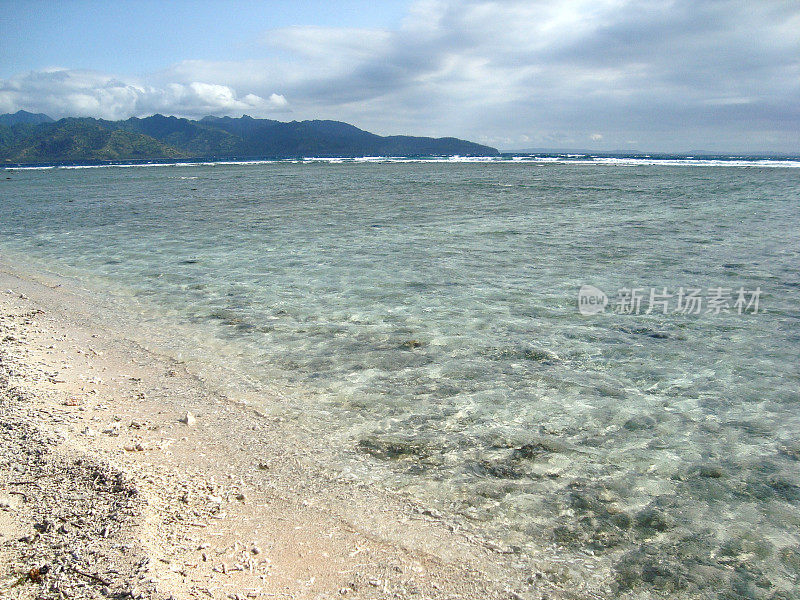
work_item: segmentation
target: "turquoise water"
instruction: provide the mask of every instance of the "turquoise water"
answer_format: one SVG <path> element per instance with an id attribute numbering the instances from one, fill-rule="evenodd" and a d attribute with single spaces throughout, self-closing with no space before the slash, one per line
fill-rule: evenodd
<path id="1" fill-rule="evenodd" d="M 796 598 L 800 574 L 800 181 L 797 169 L 751 166 L 482 162 L 336 163 L 318 162 L 6 171 L 0 183 L 0 249 L 136 305 L 151 317 L 174 323 L 188 338 L 163 340 L 177 352 L 202 352 L 227 365 L 231 390 L 287 388 L 286 404 L 265 409 L 298 415 L 315 434 L 329 436 L 340 468 L 417 496 L 523 554 L 549 552 L 571 568 L 546 577 L 587 581 L 599 592 L 627 597 L 676 596 L 734 598 Z M 617 290 L 700 288 L 704 297 L 718 286 L 732 290 L 728 313 L 661 313 L 615 314 Z M 608 294 L 611 304 L 603 314 L 583 315 L 578 311 L 578 288 L 593 284 Z M 758 309 L 739 313 L 734 305 L 737 290 L 761 290 Z"/>

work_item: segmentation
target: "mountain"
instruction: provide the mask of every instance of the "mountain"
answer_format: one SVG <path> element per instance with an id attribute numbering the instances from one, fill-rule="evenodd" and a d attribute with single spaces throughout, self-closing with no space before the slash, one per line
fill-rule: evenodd
<path id="1" fill-rule="evenodd" d="M 204 117 L 201 122 L 240 137 L 244 144 L 243 150 L 247 155 L 296 157 L 307 156 L 347 157 L 358 156 L 410 156 L 433 155 L 495 155 L 499 152 L 493 148 L 454 138 L 435 138 L 404 136 L 379 136 L 343 122 L 324 120 L 282 122 L 268 119 L 256 119 L 245 116 L 237 119 L 226 117 Z"/>
<path id="2" fill-rule="evenodd" d="M 404 136 L 379 136 L 343 122 L 323 120 L 282 122 L 266 119 L 219 117 L 206 117 L 198 121 L 162 115 L 118 121 L 111 121 L 88 118 L 67 118 L 52 122 L 32 122 L 31 117 L 49 117 L 27 113 L 18 118 L 17 114 L 0 116 L 0 161 L 15 163 L 203 158 L 214 159 L 385 156 L 462 155 L 498 155 L 497 149 L 454 138 L 435 138 Z"/>
<path id="3" fill-rule="evenodd" d="M 108 127 L 101 121 L 85 118 L 67 118 L 51 123 L 43 123 L 35 126 L 21 125 L 9 128 L 0 126 L 0 159 L 14 163 L 33 163 L 124 160 L 159 158 L 181 159 L 189 156 L 153 138 L 114 127 Z"/>
<path id="4" fill-rule="evenodd" d="M 11 126 L 23 124 L 29 124 L 34 125 L 44 123 L 53 122 L 53 119 L 42 113 L 34 114 L 20 109 L 18 112 L 11 114 L 6 114 L 0 115 L 0 125 Z"/>
<path id="5" fill-rule="evenodd" d="M 125 121 L 113 122 L 106 122 L 107 126 L 112 127 L 116 126 L 127 131 L 151 137 L 190 156 L 212 157 L 217 156 L 227 156 L 241 154 L 244 149 L 240 138 L 225 131 L 208 126 L 202 122 L 158 114 L 147 118 L 131 118 Z"/>

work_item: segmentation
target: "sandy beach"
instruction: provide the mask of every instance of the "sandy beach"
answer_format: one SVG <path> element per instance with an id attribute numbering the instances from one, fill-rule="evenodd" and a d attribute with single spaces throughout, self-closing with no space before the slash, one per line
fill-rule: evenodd
<path id="1" fill-rule="evenodd" d="M 297 446 L 283 418 L 272 418 L 213 391 L 182 362 L 148 350 L 96 321 L 88 297 L 44 275 L 24 275 L 5 265 L 0 274 L 0 420 L 3 450 L 0 462 L 0 572 L 5 597 L 262 598 L 533 598 L 566 596 L 508 548 L 480 541 L 436 512 L 382 490 L 329 472 L 314 462 L 314 449 Z"/>

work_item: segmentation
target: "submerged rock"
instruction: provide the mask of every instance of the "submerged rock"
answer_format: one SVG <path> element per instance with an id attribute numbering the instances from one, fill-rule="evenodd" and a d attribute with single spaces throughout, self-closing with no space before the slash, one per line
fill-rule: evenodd
<path id="1" fill-rule="evenodd" d="M 586 544 L 587 540 L 586 534 L 580 529 L 575 527 L 571 527 L 567 525 L 559 525 L 554 528 L 552 533 L 553 541 L 558 544 L 566 546 L 581 546 Z"/>
<path id="2" fill-rule="evenodd" d="M 559 356 L 552 351 L 542 348 L 524 345 L 512 345 L 508 346 L 487 348 L 484 352 L 485 355 L 494 360 L 506 361 L 511 360 L 525 360 L 547 364 L 552 364 L 561 360 Z"/>
<path id="3" fill-rule="evenodd" d="M 480 475 L 487 475 L 495 478 L 504 479 L 520 479 L 525 476 L 526 472 L 513 462 L 501 460 L 492 461 L 486 460 L 478 461 L 472 464 L 472 469 Z"/>
<path id="4" fill-rule="evenodd" d="M 742 537 L 731 538 L 725 541 L 719 548 L 716 553 L 718 559 L 726 564 L 736 564 L 737 561 L 746 564 L 750 562 L 753 556 L 763 560 L 768 558 L 774 553 L 774 547 L 769 541 L 753 534 L 749 533 Z"/>
<path id="5" fill-rule="evenodd" d="M 576 490 L 572 490 L 569 494 L 568 498 L 570 507 L 579 512 L 582 512 L 594 509 L 599 508 L 597 501 L 588 494 L 584 492 Z"/>
<path id="6" fill-rule="evenodd" d="M 664 592 L 674 593 L 686 589 L 688 585 L 688 579 L 686 575 L 686 566 L 661 554 L 654 548 L 645 546 L 627 553 L 614 566 L 616 583 L 619 591 L 627 592 L 643 585 Z"/>
<path id="7" fill-rule="evenodd" d="M 602 552 L 619 546 L 625 542 L 625 537 L 617 532 L 602 529 L 598 529 L 591 534 L 588 545 L 594 552 Z"/>
<path id="8" fill-rule="evenodd" d="M 656 425 L 656 420 L 650 416 L 644 415 L 638 415 L 633 417 L 632 417 L 625 422 L 623 426 L 627 431 L 637 431 L 653 429 Z"/>
<path id="9" fill-rule="evenodd" d="M 780 561 L 785 567 L 797 576 L 800 576 L 800 546 L 795 547 L 786 547 L 780 550 Z"/>
<path id="10" fill-rule="evenodd" d="M 615 512 L 617 513 L 610 514 L 608 518 L 610 522 L 620 529 L 630 529 L 633 523 L 633 521 L 627 513 L 623 512 Z"/>
<path id="11" fill-rule="evenodd" d="M 360 450 L 378 458 L 389 460 L 394 460 L 409 457 L 416 457 L 421 459 L 428 458 L 431 454 L 430 449 L 421 441 L 408 438 L 396 437 L 386 437 L 370 436 L 359 441 L 358 446 Z"/>
<path id="12" fill-rule="evenodd" d="M 781 455 L 796 461 L 800 461 L 800 444 L 785 444 L 780 446 L 778 451 L 780 455 Z"/>
<path id="13" fill-rule="evenodd" d="M 400 344 L 400 348 L 407 349 L 414 349 L 422 347 L 424 344 L 420 341 L 415 339 L 411 339 L 403 342 Z"/>
<path id="14" fill-rule="evenodd" d="M 525 359 L 537 362 L 550 363 L 560 361 L 558 355 L 548 350 L 537 348 L 527 348 L 522 352 Z"/>
<path id="15" fill-rule="evenodd" d="M 648 327 L 638 327 L 634 328 L 626 327 L 621 327 L 620 329 L 625 332 L 630 334 L 637 335 L 641 335 L 649 337 L 655 339 L 669 339 L 670 335 L 668 332 L 664 331 L 655 330 Z"/>
<path id="16" fill-rule="evenodd" d="M 721 468 L 715 465 L 705 464 L 697 465 L 690 468 L 689 473 L 700 477 L 716 479 L 723 477 L 724 474 Z"/>
<path id="17" fill-rule="evenodd" d="M 512 457 L 517 460 L 526 459 L 531 460 L 553 453 L 559 452 L 561 448 L 557 443 L 544 439 L 539 439 L 518 447 L 513 450 Z"/>
<path id="18" fill-rule="evenodd" d="M 500 499 L 516 490 L 516 485 L 511 482 L 504 483 L 486 480 L 488 481 L 476 483 L 475 488 L 476 495 L 481 497 L 495 500 Z"/>
<path id="19" fill-rule="evenodd" d="M 666 513 L 656 508 L 649 508 L 644 509 L 638 513 L 635 518 L 635 524 L 639 529 L 663 532 L 671 528 L 674 524 L 672 518 Z"/>
<path id="20" fill-rule="evenodd" d="M 800 502 L 800 486 L 780 476 L 772 476 L 769 480 L 769 485 L 779 497 L 789 502 Z"/>

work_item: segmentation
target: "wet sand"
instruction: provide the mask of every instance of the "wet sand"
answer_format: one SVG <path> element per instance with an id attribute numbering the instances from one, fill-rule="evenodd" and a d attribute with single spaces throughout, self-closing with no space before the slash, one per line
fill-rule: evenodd
<path id="1" fill-rule="evenodd" d="M 204 376 L 174 358 L 148 350 L 96 318 L 89 294 L 43 274 L 22 274 L 19 268 L 0 264 L 0 444 L 0 584 L 6 597 L 279 598 L 502 598 L 581 597 L 578 590 L 563 591 L 539 573 L 530 559 L 515 555 L 512 549 L 487 543 L 422 505 L 329 469 L 315 461 L 315 448 L 299 443 L 286 419 L 265 415 L 210 388 Z"/>

